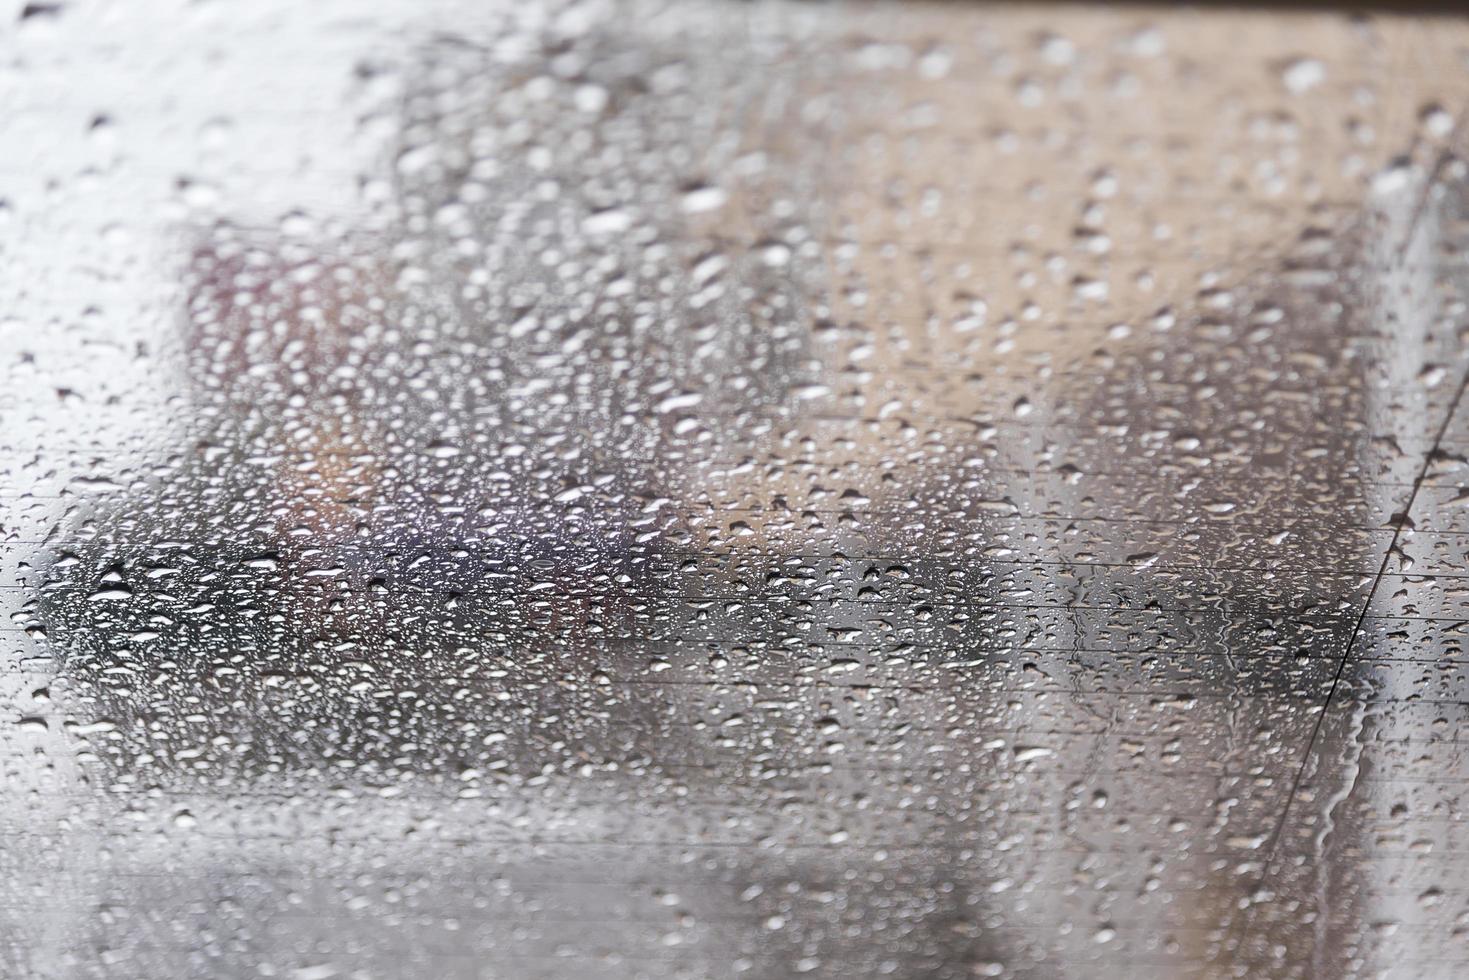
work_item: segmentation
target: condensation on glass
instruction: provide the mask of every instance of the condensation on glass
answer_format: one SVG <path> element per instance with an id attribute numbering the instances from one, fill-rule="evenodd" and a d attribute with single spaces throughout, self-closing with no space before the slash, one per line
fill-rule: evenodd
<path id="1" fill-rule="evenodd" d="M 966 3 L 316 1 L 61 0 L 0 6 L 0 501 L 5 628 L 0 677 L 0 975 L 18 978 L 817 978 L 1458 977 L 1469 968 L 1462 729 L 1469 700 L 1469 454 L 1465 140 L 1469 20 L 1448 16 Z"/>

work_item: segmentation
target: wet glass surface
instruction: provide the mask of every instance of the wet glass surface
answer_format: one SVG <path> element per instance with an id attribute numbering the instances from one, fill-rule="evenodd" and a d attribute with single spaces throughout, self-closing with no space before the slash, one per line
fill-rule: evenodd
<path id="1" fill-rule="evenodd" d="M 1469 365 L 1469 175 L 1459 123 L 1469 92 L 1469 21 L 1451 16 L 968 4 L 316 2 L 80 2 L 11 4 L 0 50 L 0 353 L 0 561 L 9 616 L 0 666 L 0 975 L 11 977 L 564 978 L 1457 977 L 1469 969 L 1462 725 L 1469 720 L 1469 408 L 1461 400 Z"/>

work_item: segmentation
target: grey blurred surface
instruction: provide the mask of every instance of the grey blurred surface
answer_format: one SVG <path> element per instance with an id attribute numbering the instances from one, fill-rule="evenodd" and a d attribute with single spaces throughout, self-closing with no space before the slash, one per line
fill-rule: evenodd
<path id="1" fill-rule="evenodd" d="M 1469 176 L 1459 124 L 1469 98 L 1469 19 L 1370 13 L 1053 5 L 564 2 L 78 2 L 0 4 L 0 592 L 8 606 L 0 682 L 0 976 L 19 978 L 1183 978 L 1456 978 L 1469 971 L 1465 724 L 1469 719 L 1469 332 Z"/>

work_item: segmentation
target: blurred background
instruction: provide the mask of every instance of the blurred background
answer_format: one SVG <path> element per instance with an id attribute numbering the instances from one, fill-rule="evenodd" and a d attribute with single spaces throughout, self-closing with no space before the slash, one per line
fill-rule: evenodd
<path id="1" fill-rule="evenodd" d="M 679 978 L 1459 977 L 1469 963 L 1463 788 L 1469 606 L 1468 224 L 1462 115 L 1469 97 L 1469 20 L 1449 9 L 887 2 L 320 0 L 316 3 L 74 0 L 0 4 L 0 418 L 0 585 L 10 609 L 0 670 L 0 972 L 8 977 Z"/>

